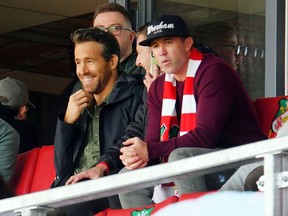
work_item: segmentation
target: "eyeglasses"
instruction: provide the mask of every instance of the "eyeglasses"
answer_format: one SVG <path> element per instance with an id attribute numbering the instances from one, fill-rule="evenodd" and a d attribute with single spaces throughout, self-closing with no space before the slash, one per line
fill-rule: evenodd
<path id="1" fill-rule="evenodd" d="M 265 53 L 264 49 L 244 46 L 238 45 L 222 45 L 225 47 L 230 47 L 234 49 L 235 50 L 235 54 L 238 55 L 247 56 L 256 58 L 260 58 L 263 59 L 265 54 L 264 51 Z"/>
<path id="2" fill-rule="evenodd" d="M 239 45 L 222 45 L 225 47 L 230 47 L 234 49 L 236 54 L 236 55 L 240 55 L 240 54 L 244 56 L 246 56 L 248 53 L 248 47 Z"/>
<path id="3" fill-rule="evenodd" d="M 102 30 L 107 32 L 108 31 L 114 35 L 115 36 L 120 35 L 122 30 L 124 30 L 132 32 L 132 30 L 128 28 L 118 25 L 113 25 L 108 27 L 99 26 L 95 26 L 98 28 Z"/>
<path id="4" fill-rule="evenodd" d="M 259 58 L 263 59 L 264 57 L 264 49 L 258 48 L 249 48 L 249 55 L 250 57 Z"/>

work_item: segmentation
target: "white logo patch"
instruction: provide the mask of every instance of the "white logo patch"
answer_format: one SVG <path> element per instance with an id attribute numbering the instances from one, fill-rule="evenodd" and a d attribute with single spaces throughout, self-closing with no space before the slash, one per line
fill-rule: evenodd
<path id="1" fill-rule="evenodd" d="M 147 31 L 147 35 L 152 34 L 150 33 L 156 34 L 160 32 L 162 32 L 163 29 L 174 29 L 175 25 L 174 27 L 174 23 L 172 23 L 166 24 L 168 23 L 163 24 L 163 20 L 159 25 L 154 25 L 156 26 L 150 25 L 152 26 L 148 26 Z"/>

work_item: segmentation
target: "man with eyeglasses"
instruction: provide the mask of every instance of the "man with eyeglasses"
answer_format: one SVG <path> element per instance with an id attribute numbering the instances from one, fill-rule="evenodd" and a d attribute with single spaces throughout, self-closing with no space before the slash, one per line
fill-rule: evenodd
<path id="1" fill-rule="evenodd" d="M 97 8 L 94 14 L 93 26 L 111 32 L 115 36 L 119 43 L 120 47 L 120 69 L 129 74 L 136 74 L 136 76 L 140 75 L 138 79 L 142 80 L 143 76 L 140 76 L 145 74 L 145 70 L 140 67 L 137 67 L 135 63 L 137 55 L 134 51 L 132 45 L 135 38 L 135 33 L 132 29 L 132 17 L 129 11 L 124 7 L 116 3 L 109 3 L 101 5 Z"/>
<path id="2" fill-rule="evenodd" d="M 244 51 L 242 47 L 238 45 L 237 30 L 231 23 L 222 21 L 220 22 L 214 23 L 198 27 L 199 28 L 195 30 L 194 37 L 197 42 L 202 45 L 201 49 L 205 48 L 205 52 L 213 52 L 222 59 L 228 64 L 236 71 L 239 63 L 237 57 L 238 55 L 243 54 Z"/>

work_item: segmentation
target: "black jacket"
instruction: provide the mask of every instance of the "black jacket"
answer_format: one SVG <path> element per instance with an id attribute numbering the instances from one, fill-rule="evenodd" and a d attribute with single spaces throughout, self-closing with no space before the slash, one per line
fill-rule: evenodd
<path id="1" fill-rule="evenodd" d="M 43 130 L 40 137 L 39 143 L 41 146 L 44 145 L 52 145 L 54 144 L 54 140 L 56 128 L 57 120 L 60 113 L 65 112 L 69 99 L 70 96 L 73 91 L 74 87 L 77 82 L 79 82 L 78 77 L 76 77 L 64 90 L 58 98 L 54 105 L 52 107 L 48 117 L 45 121 L 46 122 L 43 128 Z M 122 71 L 133 76 L 133 77 L 142 82 L 146 71 L 141 67 L 136 66 L 136 62 L 137 54 L 136 52 L 132 52 L 124 61 L 120 63 L 120 71 Z"/>
<path id="2" fill-rule="evenodd" d="M 148 122 L 148 115 L 147 98 L 148 94 L 147 93 L 147 89 L 144 87 L 143 91 L 142 102 L 139 106 L 137 110 L 134 118 L 129 124 L 126 130 L 126 132 L 117 142 L 114 148 L 115 150 L 115 158 L 118 152 L 118 157 L 120 156 L 119 151 L 120 150 L 116 151 L 118 145 L 118 149 L 122 148 L 122 143 L 128 139 L 130 138 L 137 137 L 143 140 L 145 139 L 147 126 Z M 157 164 L 161 161 L 158 159 L 153 159 L 155 160 L 151 160 L 148 162 L 148 166 Z"/>
<path id="3" fill-rule="evenodd" d="M 116 172 L 122 168 L 123 166 L 119 158 L 119 148 L 116 141 L 120 139 L 124 134 L 129 123 L 134 117 L 137 109 L 142 99 L 143 83 L 138 81 L 133 77 L 124 73 L 122 73 L 119 77 L 112 91 L 107 104 L 102 109 L 100 113 L 99 125 L 100 147 L 100 152 L 101 156 L 98 162 L 103 161 L 107 162 L 111 172 Z M 81 146 L 83 143 L 84 139 L 89 123 L 89 118 L 87 110 L 84 110 L 76 123 L 72 125 L 63 122 L 64 114 L 60 114 L 57 124 L 54 145 L 55 157 L 54 161 L 56 170 L 57 178 L 52 186 L 59 186 L 64 184 L 73 173 L 78 161 L 79 154 L 82 150 Z"/>
<path id="4" fill-rule="evenodd" d="M 20 139 L 19 153 L 22 153 L 30 150 L 36 147 L 38 147 L 38 136 L 36 126 L 29 121 L 27 120 L 16 120 L 11 110 L 7 107 L 0 104 L 0 117 L 8 123 L 19 133 Z"/>

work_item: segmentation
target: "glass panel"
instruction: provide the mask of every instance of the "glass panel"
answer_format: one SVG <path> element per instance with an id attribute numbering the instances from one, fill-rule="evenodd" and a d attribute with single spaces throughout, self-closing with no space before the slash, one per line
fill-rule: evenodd
<path id="1" fill-rule="evenodd" d="M 182 16 L 188 24 L 192 36 L 196 45 L 205 51 L 213 50 L 236 70 L 240 77 L 247 91 L 252 99 L 264 97 L 265 65 L 265 0 L 192 0 L 156 0 L 156 15 L 169 14 L 173 14 Z"/>

